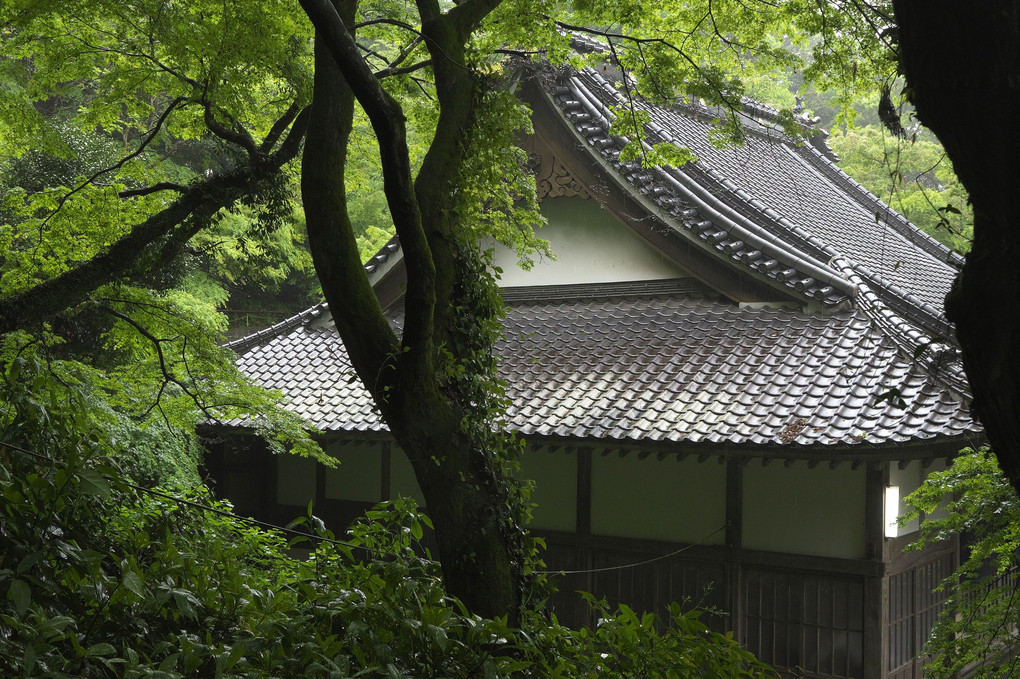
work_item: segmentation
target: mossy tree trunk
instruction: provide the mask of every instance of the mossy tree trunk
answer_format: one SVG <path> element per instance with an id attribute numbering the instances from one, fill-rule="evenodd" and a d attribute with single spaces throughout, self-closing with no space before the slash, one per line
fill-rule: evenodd
<path id="1" fill-rule="evenodd" d="M 936 133 L 942 142 L 960 180 L 968 190 L 974 210 L 974 244 L 961 274 L 947 300 L 947 314 L 956 325 L 965 365 L 974 396 L 973 409 L 984 426 L 1004 473 L 1020 493 L 1020 133 L 1017 128 L 1020 117 L 1020 3 L 1015 0 L 990 0 L 978 4 L 944 0 L 894 0 L 899 31 L 901 68 L 906 75 L 910 98 L 922 122 Z"/>
<path id="2" fill-rule="evenodd" d="M 487 617 L 506 616 L 514 623 L 520 619 L 522 539 L 512 530 L 504 479 L 488 448 L 463 426 L 473 405 L 465 401 L 449 368 L 458 361 L 457 347 L 465 345 L 454 317 L 459 276 L 465 264 L 456 210 L 457 188 L 474 121 L 480 86 L 464 52 L 469 35 L 499 0 L 467 0 L 444 14 L 433 0 L 418 1 L 425 43 L 429 49 L 439 109 L 437 132 L 416 179 L 412 181 L 402 109 L 383 89 L 361 56 L 347 27 L 352 26 L 358 0 L 338 0 L 335 7 L 326 0 L 300 0 L 317 29 L 313 108 L 302 166 L 302 192 L 311 249 L 329 308 L 357 373 L 372 394 L 394 438 L 408 456 L 434 522 L 445 583 L 449 592 L 462 600 L 474 612 Z M 387 201 L 401 243 L 407 274 L 403 336 L 398 338 L 385 319 L 363 269 L 346 209 L 344 171 L 355 99 L 366 110 L 378 140 Z"/>

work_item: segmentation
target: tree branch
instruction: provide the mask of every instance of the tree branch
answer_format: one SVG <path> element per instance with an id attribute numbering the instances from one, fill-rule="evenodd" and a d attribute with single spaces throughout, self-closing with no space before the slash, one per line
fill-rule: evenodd
<path id="1" fill-rule="evenodd" d="M 466 41 L 488 15 L 501 4 L 502 0 L 465 0 L 448 11 L 447 15 L 448 19 L 457 31 L 462 42 Z"/>
<path id="2" fill-rule="evenodd" d="M 167 384 L 176 384 L 195 404 L 210 421 L 219 421 L 216 416 L 189 387 L 186 383 L 179 378 L 170 370 L 162 345 L 166 342 L 174 341 L 179 338 L 159 338 L 150 333 L 146 328 L 126 314 L 118 311 L 109 306 L 98 302 L 94 302 L 97 308 L 128 324 L 153 345 L 158 360 L 160 372 L 164 381 L 158 392 L 156 402 L 152 407 L 158 407 L 161 398 Z M 182 362 L 193 382 L 194 378 L 191 374 L 185 358 Z M 182 353 L 187 349 L 182 349 Z"/>
<path id="3" fill-rule="evenodd" d="M 349 138 L 352 130 L 355 93 L 343 64 L 337 60 L 336 53 L 361 58 L 333 5 L 326 0 L 327 7 L 315 7 L 327 15 L 318 19 L 331 34 L 340 34 L 340 41 L 346 43 L 346 52 L 338 45 L 331 49 L 323 30 L 316 24 L 315 68 L 309 132 L 303 155 L 301 184 L 308 237 L 317 275 L 353 367 L 378 403 L 384 407 L 386 396 L 383 381 L 392 377 L 392 371 L 383 372 L 383 368 L 399 350 L 399 341 L 384 315 L 363 268 L 347 208 L 345 174 Z M 383 171 L 387 200 L 395 199 L 392 167 L 402 170 L 393 144 L 400 145 L 402 129 L 387 130 L 388 145 L 377 133 L 381 156 L 388 165 Z M 376 93 L 370 116 L 383 117 L 372 124 L 385 123 L 388 102 Z M 339 4 L 347 17 L 354 17 L 353 2 Z M 393 216 L 399 230 L 406 227 L 407 214 Z M 361 72 L 362 90 L 371 89 L 366 82 Z M 401 119 L 391 124 L 403 125 Z"/>
<path id="4" fill-rule="evenodd" d="M 255 159 L 262 153 L 248 131 L 231 129 L 223 125 L 216 120 L 212 111 L 211 104 L 207 101 L 203 101 L 204 113 L 204 121 L 208 129 L 215 135 L 223 140 L 241 147 L 246 151 L 250 158 Z"/>
<path id="5" fill-rule="evenodd" d="M 260 152 L 264 153 L 268 153 L 291 124 L 302 109 L 296 102 L 290 105 L 287 110 L 274 124 L 264 139 L 259 148 Z"/>
<path id="6" fill-rule="evenodd" d="M 406 75 L 415 72 L 424 68 L 432 66 L 433 62 L 429 59 L 406 67 L 396 68 L 389 66 L 374 73 L 375 77 L 381 80 L 387 77 Z"/>
<path id="7" fill-rule="evenodd" d="M 172 111 L 186 101 L 186 97 L 176 97 L 162 113 L 153 127 L 136 150 L 121 159 L 112 166 L 100 170 L 96 172 L 70 191 L 61 196 L 57 203 L 57 205 L 43 221 L 40 225 L 40 230 L 57 213 L 61 210 L 64 205 L 70 198 L 90 185 L 97 179 L 103 175 L 118 169 L 132 159 L 140 155 L 155 138 Z"/>
<path id="8" fill-rule="evenodd" d="M 251 168 L 245 168 L 197 182 L 186 188 L 175 201 L 134 228 L 104 251 L 64 273 L 17 294 L 0 299 L 0 334 L 31 326 L 85 301 L 94 290 L 129 271 L 158 240 L 171 235 L 172 242 L 175 230 L 189 219 L 195 220 L 182 234 L 195 234 L 205 219 L 220 209 L 234 203 L 241 194 L 252 189 L 296 156 L 308 117 L 299 115 L 283 145 L 263 163 Z"/>
<path id="9" fill-rule="evenodd" d="M 434 288 L 435 269 L 430 249 L 423 228 L 412 177 L 403 112 L 398 104 L 381 86 L 361 54 L 356 42 L 329 0 L 299 0 L 316 29 L 317 36 L 334 60 L 352 93 L 369 117 L 378 142 L 384 182 L 384 189 L 393 222 L 405 254 L 405 265 L 410 283 L 408 289 L 412 297 L 420 293 L 423 298 L 408 300 L 409 307 L 413 305 L 418 313 L 430 313 L 435 301 L 429 302 Z"/>
<path id="10" fill-rule="evenodd" d="M 147 187 L 137 189 L 123 190 L 118 193 L 118 197 L 123 198 L 128 198 L 147 195 L 165 190 L 170 190 L 182 193 L 186 191 L 187 187 L 182 185 L 170 182 L 161 182 Z"/>

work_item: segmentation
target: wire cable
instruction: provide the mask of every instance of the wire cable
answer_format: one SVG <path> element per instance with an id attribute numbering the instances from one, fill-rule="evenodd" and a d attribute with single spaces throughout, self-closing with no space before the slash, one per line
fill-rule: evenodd
<path id="1" fill-rule="evenodd" d="M 692 548 L 700 545 L 713 536 L 724 530 L 727 527 L 724 525 L 703 537 L 697 541 L 666 554 L 633 563 L 587 569 L 573 570 L 556 570 L 534 571 L 536 574 L 545 575 L 565 575 L 584 574 L 615 571 L 638 567 L 674 557 Z"/>

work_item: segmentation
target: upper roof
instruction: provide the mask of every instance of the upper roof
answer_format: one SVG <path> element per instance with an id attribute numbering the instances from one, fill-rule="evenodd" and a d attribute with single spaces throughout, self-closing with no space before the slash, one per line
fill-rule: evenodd
<path id="1" fill-rule="evenodd" d="M 598 156 L 616 179 L 654 204 L 663 222 L 714 249 L 720 258 L 758 278 L 782 285 L 789 292 L 833 307 L 855 292 L 832 259 L 842 257 L 887 306 L 943 341 L 951 341 L 952 329 L 942 314 L 943 301 L 962 262 L 959 256 L 914 226 L 842 172 L 819 148 L 827 146 L 787 138 L 770 121 L 778 112 L 760 105 L 744 108 L 746 143 L 736 148 L 719 148 L 708 142 L 713 120 L 721 115 L 695 101 L 662 108 L 635 98 L 633 105 L 649 112 L 651 120 L 645 129 L 647 143 L 671 142 L 691 150 L 699 160 L 682 168 L 660 167 L 645 169 L 636 161 L 621 163 L 618 155 L 626 140 L 612 137 L 608 131 L 613 114 L 610 109 L 626 102 L 624 96 L 602 71 L 587 68 L 562 75 L 556 84 L 542 88 L 590 154 Z"/>
<path id="2" fill-rule="evenodd" d="M 620 91 L 601 70 L 587 69 L 537 77 L 537 105 L 560 122 L 551 134 L 570 137 L 563 145 L 643 211 L 635 221 L 650 240 L 666 236 L 722 268 L 802 302 L 800 310 L 741 305 L 692 280 L 515 288 L 504 292 L 510 306 L 501 367 L 514 406 L 508 417 L 515 430 L 532 437 L 594 441 L 609 445 L 732 447 L 746 451 L 866 450 L 913 444 L 955 444 L 981 433 L 964 405 L 967 386 L 941 307 L 960 260 L 835 168 L 824 143 L 787 139 L 771 123 L 777 112 L 757 104 L 746 108 L 746 144 L 722 150 L 706 142 L 714 112 L 696 102 L 666 107 L 634 102 L 649 112 L 648 142 L 670 141 L 693 150 L 699 160 L 680 169 L 619 162 L 619 152 L 626 141 L 609 136 L 610 107 L 622 101 Z M 283 390 L 290 408 L 324 430 L 370 433 L 385 432 L 368 394 L 354 374 L 324 304 L 233 344 L 242 371 L 266 386 Z M 402 255 L 395 239 L 365 266 L 378 287 L 390 287 Z M 390 315 L 399 324 L 399 306 Z"/>

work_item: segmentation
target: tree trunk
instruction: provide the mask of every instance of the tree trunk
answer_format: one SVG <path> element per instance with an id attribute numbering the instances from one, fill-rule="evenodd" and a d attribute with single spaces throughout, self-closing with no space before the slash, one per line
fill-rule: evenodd
<path id="1" fill-rule="evenodd" d="M 907 78 L 909 96 L 921 121 L 939 136 L 962 184 L 967 188 L 974 210 L 974 243 L 963 270 L 946 302 L 947 315 L 955 324 L 974 398 L 973 410 L 982 423 L 1002 468 L 1014 487 L 1020 492 L 1020 281 L 1020 154 L 1020 3 L 1015 0 L 990 0 L 980 3 L 962 3 L 957 0 L 894 0 L 900 43 L 900 65 Z"/>
<path id="2" fill-rule="evenodd" d="M 440 117 L 440 129 L 427 157 L 418 188 L 411 184 L 401 110 L 366 72 L 345 26 L 351 26 L 358 0 L 339 0 L 336 15 L 319 0 L 301 0 L 317 29 L 314 93 L 302 173 L 302 191 L 310 246 L 318 275 L 332 315 L 357 373 L 373 396 L 393 436 L 411 462 L 434 524 L 446 589 L 475 613 L 487 617 L 506 616 L 513 625 L 520 621 L 523 542 L 513 523 L 520 517 L 507 504 L 509 479 L 502 478 L 492 452 L 465 431 L 465 419 L 473 405 L 464 401 L 449 370 L 461 343 L 450 322 L 457 282 L 456 213 L 451 207 L 470 129 L 475 96 L 471 71 L 463 62 L 463 46 L 456 32 L 443 31 L 445 19 L 437 11 L 429 28 L 433 47 L 443 55 L 443 65 L 435 66 L 438 98 L 454 114 Z M 404 337 L 398 341 L 383 315 L 360 262 L 346 206 L 344 172 L 355 97 L 367 109 L 380 144 L 387 199 L 401 241 L 408 275 Z M 445 71 L 453 83 L 442 80 Z"/>

